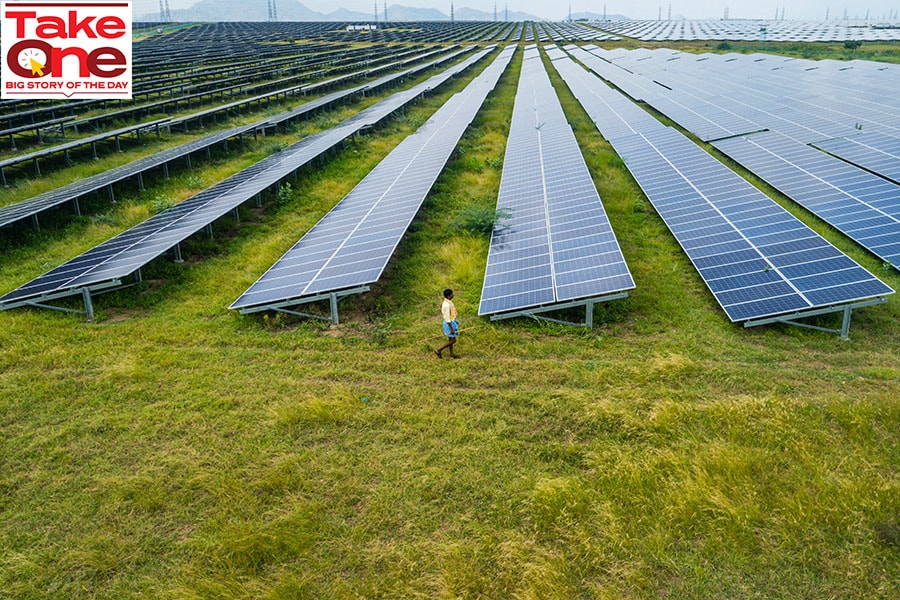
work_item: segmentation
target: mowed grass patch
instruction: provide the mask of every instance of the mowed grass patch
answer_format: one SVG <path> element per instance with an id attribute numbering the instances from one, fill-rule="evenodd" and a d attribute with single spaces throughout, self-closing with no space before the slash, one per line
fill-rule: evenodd
<path id="1" fill-rule="evenodd" d="M 341 326 L 287 318 L 236 315 L 224 308 L 447 96 L 428 99 L 395 124 L 359 141 L 292 183 L 294 199 L 217 231 L 210 254 L 160 278 L 157 296 L 127 312 L 129 291 L 96 302 L 105 314 L 92 326 L 79 317 L 34 310 L 0 312 L 0 583 L 11 597 L 337 598 L 366 597 L 561 598 L 809 597 L 890 598 L 899 593 L 900 569 L 892 533 L 900 516 L 897 472 L 900 374 L 896 302 L 857 311 L 848 343 L 828 334 L 776 326 L 748 331 L 729 323 L 683 262 L 678 248 L 591 124 L 583 126 L 560 91 L 597 184 L 638 285 L 628 300 L 597 319 L 593 332 L 520 320 L 494 323 L 476 316 L 488 239 L 449 228 L 454 217 L 471 206 L 494 207 L 522 51 L 470 128 L 375 290 L 341 302 Z M 463 325 L 459 361 L 439 360 L 429 352 L 439 341 L 440 290 L 454 287 Z"/>

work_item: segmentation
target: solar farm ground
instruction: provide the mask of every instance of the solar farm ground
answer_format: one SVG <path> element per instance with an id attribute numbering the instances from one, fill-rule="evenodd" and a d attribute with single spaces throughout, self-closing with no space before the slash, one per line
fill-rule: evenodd
<path id="1" fill-rule="evenodd" d="M 627 299 L 598 306 L 593 331 L 520 319 L 495 324 L 476 316 L 489 238 L 466 230 L 466 217 L 495 204 L 522 53 L 518 52 L 429 196 L 383 278 L 370 293 L 342 300 L 340 326 L 279 315 L 238 315 L 226 307 L 396 146 L 476 74 L 471 72 L 290 182 L 291 189 L 214 226 L 214 239 L 197 237 L 184 247 L 185 264 L 156 260 L 144 274 L 144 284 L 98 298 L 95 324 L 79 316 L 23 308 L 0 313 L 0 594 L 15 598 L 771 598 L 896 598 L 900 593 L 900 305 L 896 300 L 854 312 L 850 339 L 784 325 L 744 329 L 728 320 L 618 157 L 550 67 L 550 73 L 637 285 Z M 77 217 L 5 240 L 0 260 L 0 290 L 10 289 L 306 134 L 328 127 L 382 96 L 373 96 L 213 159 Z M 750 176 L 770 196 L 895 290 L 900 274 Z M 461 319 L 460 360 L 438 360 L 431 350 L 440 343 L 439 292 L 454 287 Z M 813 322 L 834 328 L 834 315 Z"/>

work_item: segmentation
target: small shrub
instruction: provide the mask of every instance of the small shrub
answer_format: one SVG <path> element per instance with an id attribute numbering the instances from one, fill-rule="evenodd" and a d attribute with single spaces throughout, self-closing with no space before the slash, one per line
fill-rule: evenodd
<path id="1" fill-rule="evenodd" d="M 96 225 L 106 225 L 113 226 L 117 225 L 117 221 L 113 216 L 111 212 L 105 212 L 100 214 L 92 215 L 90 218 L 91 222 Z"/>
<path id="2" fill-rule="evenodd" d="M 727 42 L 720 42 L 716 47 L 716 49 L 726 51 L 731 50 L 732 48 L 731 44 Z"/>
<path id="3" fill-rule="evenodd" d="M 293 196 L 293 192 L 291 184 L 288 182 L 284 182 L 279 188 L 277 194 L 277 202 L 278 206 L 284 206 L 292 200 Z"/>
<path id="4" fill-rule="evenodd" d="M 151 209 L 154 214 L 162 212 L 172 207 L 175 203 L 173 199 L 160 195 L 156 195 L 151 201 Z"/>
<path id="5" fill-rule="evenodd" d="M 511 214 L 506 209 L 496 209 L 483 206 L 470 206 L 457 215 L 451 224 L 450 229 L 453 233 L 464 232 L 477 235 L 487 235 L 491 234 L 496 226 L 502 227 L 501 221 L 510 218 Z"/>
<path id="6" fill-rule="evenodd" d="M 195 174 L 191 174 L 187 179 L 187 184 L 189 188 L 194 189 L 204 189 L 205 185 L 203 178 Z"/>

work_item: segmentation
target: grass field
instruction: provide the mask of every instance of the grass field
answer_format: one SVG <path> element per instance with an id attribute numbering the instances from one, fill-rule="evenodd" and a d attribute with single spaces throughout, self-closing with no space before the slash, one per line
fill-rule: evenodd
<path id="1" fill-rule="evenodd" d="M 599 307 L 592 331 L 519 319 L 494 324 L 476 315 L 489 239 L 450 226 L 468 209 L 494 206 L 522 52 L 518 53 L 432 192 L 381 282 L 370 293 L 342 301 L 340 326 L 281 316 L 240 316 L 225 308 L 405 137 L 468 79 L 459 80 L 293 182 L 294 198 L 217 224 L 215 240 L 193 239 L 182 265 L 160 260 L 145 272 L 145 285 L 97 298 L 98 319 L 90 325 L 77 315 L 22 309 L 0 313 L 0 598 L 814 598 L 897 598 L 900 594 L 900 346 L 898 299 L 854 314 L 850 339 L 784 325 L 746 329 L 730 323 L 622 164 L 560 81 L 551 73 L 638 286 L 627 299 Z M 283 141 L 267 138 L 237 157 L 221 159 L 95 215 L 34 235 L 0 254 L 0 291 L 9 290 L 148 216 L 155 195 L 190 194 L 188 176 L 211 183 Z M 458 361 L 438 360 L 440 291 L 454 287 L 462 324 Z M 777 199 L 896 290 L 900 276 L 808 214 Z M 837 327 L 837 317 L 820 317 L 816 324 Z"/>

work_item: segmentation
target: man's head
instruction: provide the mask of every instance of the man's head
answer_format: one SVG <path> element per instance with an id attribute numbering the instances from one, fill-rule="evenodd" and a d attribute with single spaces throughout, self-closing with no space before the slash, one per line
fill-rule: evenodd
<path id="1" fill-rule="evenodd" d="M 443 291 L 443 297 L 447 299 L 451 299 L 453 296 L 453 290 L 448 288 Z"/>

